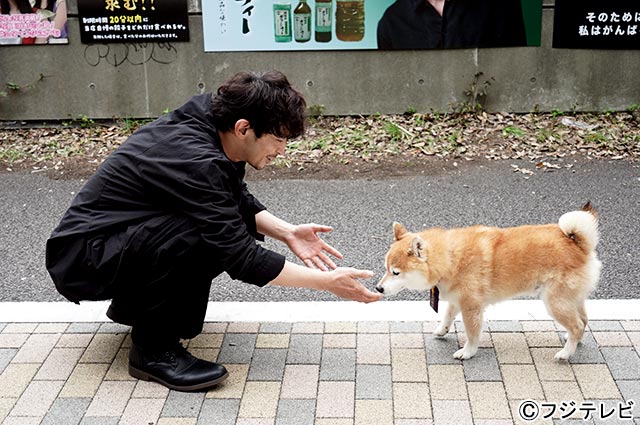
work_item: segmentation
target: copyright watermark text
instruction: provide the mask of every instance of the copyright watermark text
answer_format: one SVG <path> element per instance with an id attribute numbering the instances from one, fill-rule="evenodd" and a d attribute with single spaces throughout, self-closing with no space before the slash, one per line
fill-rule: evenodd
<path id="1" fill-rule="evenodd" d="M 633 421 L 633 408 L 635 404 L 634 400 L 621 400 L 610 403 L 587 401 L 577 402 L 572 400 L 553 403 L 544 401 L 540 402 L 532 400 L 525 400 L 520 404 L 518 412 L 520 418 L 525 421 L 530 422 L 552 418 L 564 420 L 569 418 L 586 420 L 616 418 L 620 420 L 626 420 Z"/>

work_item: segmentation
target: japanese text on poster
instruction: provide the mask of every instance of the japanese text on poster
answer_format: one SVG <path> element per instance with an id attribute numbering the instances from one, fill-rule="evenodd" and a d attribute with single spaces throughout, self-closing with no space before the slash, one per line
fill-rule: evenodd
<path id="1" fill-rule="evenodd" d="M 606 2 L 587 0 L 578 3 L 564 0 L 557 0 L 555 9 L 553 47 L 566 48 L 619 49 L 640 49 L 640 3 L 623 0 L 610 0 Z"/>
<path id="2" fill-rule="evenodd" d="M 186 0 L 78 0 L 78 5 L 81 37 L 82 43 L 137 42 L 162 42 L 189 41 L 188 20 L 188 13 Z"/>

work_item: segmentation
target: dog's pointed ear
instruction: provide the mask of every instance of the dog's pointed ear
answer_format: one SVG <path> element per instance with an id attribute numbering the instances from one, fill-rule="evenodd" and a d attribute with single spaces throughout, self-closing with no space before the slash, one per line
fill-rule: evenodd
<path id="1" fill-rule="evenodd" d="M 407 229 L 401 224 L 397 222 L 394 222 L 393 224 L 394 236 L 396 241 L 401 239 L 406 233 L 408 233 Z"/>
<path id="2" fill-rule="evenodd" d="M 427 259 L 426 254 L 426 242 L 419 236 L 415 236 L 412 242 L 411 254 L 417 258 L 421 261 L 426 262 Z"/>

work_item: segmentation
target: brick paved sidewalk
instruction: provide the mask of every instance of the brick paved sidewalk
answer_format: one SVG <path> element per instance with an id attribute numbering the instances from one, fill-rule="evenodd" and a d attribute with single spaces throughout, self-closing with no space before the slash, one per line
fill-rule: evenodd
<path id="1" fill-rule="evenodd" d="M 195 355 L 224 363 L 232 374 L 226 383 L 205 393 L 182 393 L 169 390 L 157 384 L 135 380 L 127 374 L 129 328 L 109 323 L 0 323 L 0 420 L 4 424 L 133 424 L 184 425 L 188 424 L 287 425 L 351 425 L 502 424 L 523 423 L 518 412 L 523 400 L 530 399 L 536 403 L 524 409 L 530 415 L 537 405 L 539 418 L 533 423 L 555 423 L 541 417 L 552 415 L 556 423 L 640 423 L 640 360 L 640 321 L 591 321 L 589 330 L 570 363 L 558 363 L 552 358 L 561 345 L 562 334 L 551 321 L 489 321 L 477 357 L 460 363 L 451 356 L 464 340 L 460 322 L 456 322 L 456 331 L 441 339 L 430 335 L 437 322 L 372 322 L 228 323 L 206 322 L 204 334 L 185 343 Z M 590 421 L 559 421 L 574 408 L 573 419 L 591 415 Z"/>

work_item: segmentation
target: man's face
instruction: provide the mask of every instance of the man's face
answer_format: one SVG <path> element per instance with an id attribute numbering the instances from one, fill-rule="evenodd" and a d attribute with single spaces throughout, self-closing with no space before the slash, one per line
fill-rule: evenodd
<path id="1" fill-rule="evenodd" d="M 260 138 L 256 138 L 253 130 L 249 129 L 252 137 L 249 138 L 248 155 L 247 162 L 253 167 L 258 170 L 262 169 L 271 162 L 279 155 L 284 155 L 287 141 L 287 139 L 270 134 L 263 134 Z"/>

